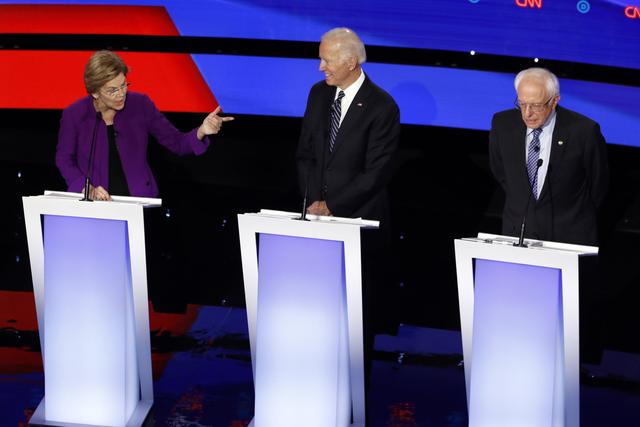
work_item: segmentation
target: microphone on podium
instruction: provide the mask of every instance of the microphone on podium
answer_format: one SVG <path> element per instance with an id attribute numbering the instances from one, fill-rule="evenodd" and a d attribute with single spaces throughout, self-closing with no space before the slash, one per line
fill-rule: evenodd
<path id="1" fill-rule="evenodd" d="M 525 208 L 522 222 L 520 232 L 518 244 L 514 243 L 514 246 L 525 247 L 524 240 L 524 236 L 526 224 L 528 209 L 530 202 L 533 197 L 533 188 L 531 185 L 529 194 Z M 543 163 L 543 159 L 538 159 L 536 165 L 536 169 L 535 174 L 537 175 L 539 169 Z"/>
<path id="2" fill-rule="evenodd" d="M 307 213 L 307 208 L 308 190 L 309 184 L 308 186 L 308 181 L 309 177 L 307 175 L 307 179 L 305 185 L 305 189 L 302 206 L 301 216 L 296 219 L 304 221 L 309 221 L 306 217 Z"/>
<path id="3" fill-rule="evenodd" d="M 97 111 L 96 114 L 96 118 L 93 130 L 92 138 L 90 147 L 88 164 L 86 177 L 85 178 L 84 189 L 84 193 L 83 197 L 80 201 L 92 201 L 90 197 L 90 177 L 92 173 L 93 165 L 93 161 L 95 150 L 97 131 L 99 121 L 101 117 L 101 112 Z"/>
<path id="4" fill-rule="evenodd" d="M 309 183 L 312 171 L 313 164 L 309 165 L 305 165 L 305 184 L 303 200 L 302 205 L 302 209 L 300 217 L 296 218 L 297 220 L 308 221 L 307 217 L 307 205 L 308 201 Z"/>

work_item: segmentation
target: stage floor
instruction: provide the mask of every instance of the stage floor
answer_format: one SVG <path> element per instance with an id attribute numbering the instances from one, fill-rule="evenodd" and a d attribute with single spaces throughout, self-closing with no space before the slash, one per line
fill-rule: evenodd
<path id="1" fill-rule="evenodd" d="M 183 313 L 162 313 L 151 308 L 151 318 L 155 403 L 147 425 L 234 427 L 246 426 L 253 416 L 253 387 L 245 310 L 241 308 L 187 304 Z M 396 335 L 377 335 L 368 411 L 373 426 L 409 427 L 414 426 L 467 426 L 467 414 L 459 332 L 401 325 Z M 44 382 L 31 293 L 23 291 L 1 291 L 3 309 L 0 334 L 0 426 L 24 426 L 44 394 Z M 636 410 L 640 405 L 640 355 L 628 354 L 605 350 L 601 365 L 583 365 L 581 393 L 581 426 L 635 426 L 640 420 Z"/>
<path id="2" fill-rule="evenodd" d="M 254 397 L 236 217 L 238 212 L 255 212 L 260 208 L 297 209 L 300 201 L 292 195 L 233 188 L 177 185 L 163 201 L 163 207 L 149 212 L 146 221 L 147 249 L 155 402 L 148 425 L 180 427 L 245 427 L 253 417 Z M 409 427 L 467 426 L 467 414 L 452 239 L 476 232 L 461 226 L 460 218 L 434 210 L 399 210 L 393 232 L 390 299 L 374 314 L 382 319 L 388 335 L 377 334 L 369 394 L 368 409 L 371 426 Z M 44 395 L 44 381 L 21 204 L 20 194 L 41 194 L 45 179 L 35 168 L 0 167 L 5 193 L 14 196 L 0 211 L 0 403 L 0 427 L 24 426 Z M 581 388 L 581 418 L 583 427 L 640 426 L 640 341 L 637 336 L 640 313 L 637 308 L 640 266 L 637 262 L 640 234 L 619 229 L 612 234 L 610 250 L 602 255 L 606 275 L 601 287 L 606 291 L 594 323 L 600 331 L 601 359 L 582 365 Z M 484 231 L 496 230 L 495 218 L 491 217 L 476 226 Z"/>

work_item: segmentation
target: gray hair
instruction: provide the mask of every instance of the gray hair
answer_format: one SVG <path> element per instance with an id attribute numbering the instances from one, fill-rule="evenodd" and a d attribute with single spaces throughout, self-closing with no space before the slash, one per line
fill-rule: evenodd
<path id="1" fill-rule="evenodd" d="M 326 41 L 331 40 L 340 43 L 341 57 L 352 57 L 357 59 L 358 64 L 363 64 L 366 60 L 366 52 L 364 44 L 362 41 L 354 31 L 348 28 L 342 27 L 332 29 L 324 34 L 321 38 L 321 41 Z"/>
<path id="2" fill-rule="evenodd" d="M 546 69 L 542 68 L 537 68 L 529 68 L 519 72 L 514 79 L 514 86 L 517 92 L 519 84 L 525 79 L 534 79 L 543 82 L 548 96 L 555 97 L 560 94 L 559 80 L 553 73 Z"/>

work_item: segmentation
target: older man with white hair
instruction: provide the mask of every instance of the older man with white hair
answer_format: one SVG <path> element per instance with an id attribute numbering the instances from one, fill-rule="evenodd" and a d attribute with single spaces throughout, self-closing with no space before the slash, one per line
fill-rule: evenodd
<path id="1" fill-rule="evenodd" d="M 367 60 L 364 44 L 352 30 L 345 28 L 337 28 L 323 34 L 319 49 L 320 71 L 324 73 L 326 79 L 315 84 L 309 93 L 297 155 L 301 191 L 308 193 L 308 212 L 312 214 L 367 218 L 381 221 L 381 227 L 387 226 L 388 210 L 386 187 L 390 173 L 390 160 L 397 148 L 400 134 L 399 109 L 391 96 L 372 82 L 364 73 L 361 66 Z"/>
<path id="2" fill-rule="evenodd" d="M 526 224 L 525 236 L 537 239 L 579 244 L 598 245 L 597 214 L 603 202 L 608 188 L 609 176 L 605 141 L 598 124 L 593 120 L 558 105 L 560 98 L 559 82 L 554 74 L 544 68 L 531 68 L 521 71 L 516 77 L 514 83 L 517 94 L 515 108 L 494 114 L 490 135 L 490 163 L 493 174 L 504 190 L 506 198 L 503 213 L 502 233 L 506 235 L 518 236 L 525 216 Z"/>
<path id="3" fill-rule="evenodd" d="M 374 84 L 361 68 L 366 58 L 365 45 L 351 29 L 337 28 L 323 34 L 319 48 L 319 70 L 324 73 L 325 79 L 315 84 L 309 94 L 297 152 L 297 159 L 301 191 L 307 194 L 307 212 L 313 214 L 380 220 L 380 230 L 365 230 L 362 234 L 364 335 L 365 365 L 365 382 L 368 383 L 375 330 L 394 328 L 384 314 L 390 311 L 389 304 L 390 283 L 385 277 L 390 260 L 389 249 L 389 207 L 386 187 L 391 175 L 391 160 L 398 146 L 400 134 L 400 118 L 398 106 L 389 94 Z"/>

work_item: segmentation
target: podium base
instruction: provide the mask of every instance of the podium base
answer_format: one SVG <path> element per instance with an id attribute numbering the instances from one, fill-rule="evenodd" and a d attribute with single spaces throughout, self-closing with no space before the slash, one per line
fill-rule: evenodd
<path id="1" fill-rule="evenodd" d="M 84 424 L 45 420 L 45 400 L 44 397 L 34 412 L 29 422 L 29 426 L 81 427 L 106 427 L 102 425 L 88 424 Z M 128 422 L 122 427 L 142 427 L 153 405 L 153 401 L 144 401 L 139 401 Z"/>

